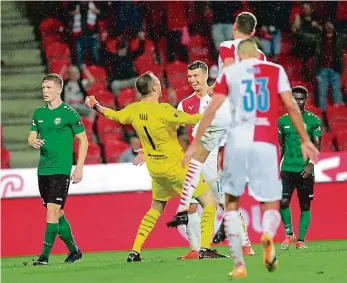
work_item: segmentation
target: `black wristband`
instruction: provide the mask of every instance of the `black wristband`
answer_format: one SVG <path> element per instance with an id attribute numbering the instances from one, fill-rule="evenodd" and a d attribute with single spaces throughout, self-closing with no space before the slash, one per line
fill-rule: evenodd
<path id="1" fill-rule="evenodd" d="M 97 102 L 95 105 L 94 103 L 93 109 L 98 112 L 98 107 L 100 106 Z"/>

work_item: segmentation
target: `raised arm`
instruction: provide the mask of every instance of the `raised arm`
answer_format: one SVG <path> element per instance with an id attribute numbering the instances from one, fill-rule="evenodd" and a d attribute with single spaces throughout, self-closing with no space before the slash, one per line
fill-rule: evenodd
<path id="1" fill-rule="evenodd" d="M 189 125 L 193 125 L 197 124 L 200 120 L 202 116 L 201 114 L 196 114 L 192 115 L 178 110 L 168 104 L 166 104 L 164 109 L 165 117 L 166 122 L 179 126 Z"/>

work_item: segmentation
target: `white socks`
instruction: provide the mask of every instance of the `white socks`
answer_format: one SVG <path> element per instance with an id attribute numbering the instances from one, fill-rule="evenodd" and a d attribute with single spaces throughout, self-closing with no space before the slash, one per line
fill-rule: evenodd
<path id="1" fill-rule="evenodd" d="M 247 225 L 243 216 L 241 212 L 242 211 L 238 211 L 241 222 L 241 224 L 242 230 L 241 228 L 242 244 L 244 246 L 251 246 L 251 243 L 249 238 L 248 233 Z"/>
<path id="2" fill-rule="evenodd" d="M 201 233 L 200 217 L 199 214 L 196 212 L 192 214 L 188 214 L 188 219 L 189 219 L 188 223 L 186 227 L 186 231 L 188 236 L 189 243 L 192 250 L 198 251 L 200 250 L 200 246 L 201 240 L 200 241 Z"/>
<path id="3" fill-rule="evenodd" d="M 281 221 L 281 217 L 279 211 L 273 209 L 269 209 L 264 212 L 262 220 L 263 233 L 266 234 L 270 235 L 273 238 L 276 234 L 276 233 Z"/>
<path id="4" fill-rule="evenodd" d="M 191 159 L 184 183 L 183 191 L 182 192 L 180 204 L 178 208 L 178 212 L 187 211 L 195 190 L 199 182 L 200 178 L 202 163 L 198 161 L 197 160 Z"/>
<path id="5" fill-rule="evenodd" d="M 245 265 L 243 257 L 242 242 L 242 227 L 240 215 L 238 211 L 226 211 L 224 217 L 224 227 L 226 235 L 228 240 L 228 244 L 231 254 L 232 257 L 234 261 L 234 265 L 237 267 L 238 266 Z"/>

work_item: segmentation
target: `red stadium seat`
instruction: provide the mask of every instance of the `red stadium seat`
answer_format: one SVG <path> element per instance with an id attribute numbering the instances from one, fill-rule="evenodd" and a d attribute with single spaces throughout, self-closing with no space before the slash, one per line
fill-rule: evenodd
<path id="1" fill-rule="evenodd" d="M 151 71 L 154 75 L 158 77 L 158 78 L 163 84 L 163 67 L 159 64 L 142 61 L 136 66 L 137 73 L 142 74 L 146 72 L 147 71 Z"/>
<path id="2" fill-rule="evenodd" d="M 59 33 L 61 32 L 64 27 L 63 23 L 59 20 L 55 18 L 46 18 L 48 19 L 44 19 L 40 24 L 40 32 L 42 36 L 50 34 Z"/>
<path id="3" fill-rule="evenodd" d="M 105 116 L 99 115 L 98 114 L 97 125 L 97 130 L 100 136 L 101 135 L 105 133 L 116 132 L 122 132 L 122 125 L 118 122 L 113 121 L 104 117 Z"/>
<path id="4" fill-rule="evenodd" d="M 93 127 L 93 122 L 88 119 L 85 117 L 81 117 L 81 121 L 82 121 L 84 127 L 87 134 L 92 135 L 94 134 Z"/>
<path id="5" fill-rule="evenodd" d="M 122 89 L 118 96 L 117 97 L 118 105 L 120 109 L 121 109 L 134 102 L 135 100 L 135 90 L 132 88 L 125 88 L 127 89 Z"/>
<path id="6" fill-rule="evenodd" d="M 95 95 L 96 97 L 96 93 L 103 93 L 108 91 L 107 88 L 106 81 L 102 82 L 103 81 L 96 81 L 88 88 L 87 93 L 89 95 Z"/>
<path id="7" fill-rule="evenodd" d="M 338 5 L 337 10 L 336 19 L 340 21 L 347 21 L 347 2 L 339 1 L 338 0 Z"/>
<path id="8" fill-rule="evenodd" d="M 186 76 L 187 70 L 187 64 L 183 62 L 177 60 L 171 63 L 167 63 L 166 68 L 169 79 L 173 77 L 178 77 L 185 78 L 187 81 L 187 74 Z"/>
<path id="9" fill-rule="evenodd" d="M 100 164 L 101 162 L 101 151 L 99 145 L 98 145 L 94 143 L 90 143 L 88 149 L 87 155 L 86 157 L 85 164 Z"/>
<path id="10" fill-rule="evenodd" d="M 111 53 L 115 53 L 116 51 L 116 46 L 119 41 L 119 39 L 115 38 L 108 38 L 106 42 L 106 50 Z"/>
<path id="11" fill-rule="evenodd" d="M 113 109 L 115 105 L 115 97 L 112 92 L 109 91 L 105 89 L 100 89 L 102 90 L 95 90 L 97 91 L 92 93 L 88 89 L 87 93 L 90 95 L 94 95 L 99 102 L 101 104 L 106 107 L 112 108 Z"/>
<path id="12" fill-rule="evenodd" d="M 93 76 L 96 82 L 105 82 L 106 80 L 107 74 L 105 68 L 101 67 L 102 66 L 91 65 L 92 66 L 88 66 L 87 70 L 88 68 L 89 71 Z M 87 78 L 86 74 L 83 71 L 82 77 L 83 79 Z"/>
<path id="13" fill-rule="evenodd" d="M 185 78 L 173 77 L 169 77 L 170 86 L 175 90 L 177 96 L 177 100 L 178 102 L 189 96 L 193 93 L 193 91 L 189 85 L 185 76 Z"/>
<path id="14" fill-rule="evenodd" d="M 209 49 L 207 37 L 199 35 L 195 35 L 190 38 L 189 45 L 188 44 L 189 58 L 190 62 L 197 61 L 195 60 L 200 60 L 206 62 L 209 66 Z"/>
<path id="15" fill-rule="evenodd" d="M 43 50 L 46 50 L 49 45 L 55 43 L 64 43 L 63 38 L 64 37 L 60 34 L 50 34 L 43 36 L 42 39 L 41 38 Z"/>
<path id="16" fill-rule="evenodd" d="M 337 133 L 343 131 L 347 132 L 347 120 L 341 119 L 340 120 L 336 120 L 330 121 L 330 123 L 331 129 L 333 133 Z"/>
<path id="17" fill-rule="evenodd" d="M 345 119 L 347 120 L 347 106 L 343 105 L 327 105 L 327 115 L 330 122 L 334 120 Z"/>
<path id="18" fill-rule="evenodd" d="M 69 47 L 66 44 L 62 43 L 56 42 L 47 46 L 47 47 L 45 50 L 46 58 L 49 60 L 51 60 L 55 58 L 65 58 L 69 59 L 70 57 L 70 51 Z"/>
<path id="19" fill-rule="evenodd" d="M 49 61 L 49 69 L 51 73 L 61 74 L 60 73 L 64 66 L 66 66 L 65 70 L 62 74 L 62 76 L 63 80 L 67 80 L 67 71 L 70 66 L 70 60 L 66 58 L 61 58 L 63 59 L 53 59 Z"/>
<path id="20" fill-rule="evenodd" d="M 5 148 L 1 147 L 1 169 L 6 169 L 10 168 L 10 155 L 9 151 Z"/>
<path id="21" fill-rule="evenodd" d="M 327 152 L 331 152 L 334 151 L 332 142 L 333 136 L 334 135 L 330 132 L 324 132 L 322 136 L 321 151 Z"/>
<path id="22" fill-rule="evenodd" d="M 340 131 L 336 133 L 336 137 L 339 150 L 342 151 L 347 151 L 347 134 L 346 127 L 344 131 Z"/>
<path id="23" fill-rule="evenodd" d="M 117 162 L 120 156 L 123 152 L 129 148 L 129 145 L 123 141 L 115 140 L 107 140 L 105 144 L 104 143 L 106 162 L 109 163 L 113 163 Z"/>
<path id="24" fill-rule="evenodd" d="M 318 107 L 317 107 L 312 104 L 307 104 L 305 108 L 306 110 L 311 112 L 318 116 L 318 117 L 322 117 L 322 110 Z"/>

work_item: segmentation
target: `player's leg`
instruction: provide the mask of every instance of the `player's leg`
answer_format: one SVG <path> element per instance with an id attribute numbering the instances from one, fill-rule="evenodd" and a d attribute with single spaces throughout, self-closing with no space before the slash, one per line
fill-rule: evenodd
<path id="1" fill-rule="evenodd" d="M 292 217 L 290 207 L 291 198 L 294 191 L 295 187 L 296 180 L 298 173 L 290 172 L 286 171 L 282 171 L 281 174 L 282 184 L 283 190 L 282 195 L 282 199 L 280 202 L 280 211 L 282 222 L 284 226 L 286 232 L 286 236 L 284 240 L 281 244 L 281 249 L 289 249 L 292 244 L 295 243 L 295 236 L 293 232 L 292 221 Z"/>
<path id="2" fill-rule="evenodd" d="M 200 244 L 201 240 L 201 236 L 200 217 L 197 211 L 198 204 L 199 204 L 197 200 L 196 199 L 192 199 L 192 201 L 189 207 L 188 212 L 188 223 L 186 227 L 186 231 L 191 250 L 188 253 L 183 256 L 178 257 L 177 259 L 198 259 L 199 257 Z"/>
<path id="3" fill-rule="evenodd" d="M 132 250 L 127 258 L 127 262 L 143 261 L 141 260 L 140 253 L 143 245 L 145 241 L 151 232 L 155 225 L 158 219 L 164 210 L 166 205 L 167 201 L 162 201 L 154 199 L 153 198 L 151 207 L 142 219 L 133 245 Z"/>
<path id="4" fill-rule="evenodd" d="M 47 221 L 44 239 L 43 249 L 41 254 L 37 260 L 33 261 L 33 265 L 48 265 L 49 256 L 53 247 L 59 229 L 59 225 L 58 220 L 61 207 L 60 200 L 57 200 L 58 196 L 55 194 L 56 192 L 52 186 L 52 181 L 55 177 L 53 174 L 48 176 L 39 176 L 38 179 L 40 194 L 45 206 L 47 207 L 47 211 L 46 220 Z"/>
<path id="5" fill-rule="evenodd" d="M 305 239 L 307 231 L 308 230 L 311 218 L 311 201 L 313 200 L 314 192 L 313 194 L 314 184 L 314 176 L 310 175 L 310 176 L 304 179 L 301 175 L 297 186 L 297 190 L 299 201 L 301 211 L 299 229 L 298 241 L 296 244 L 296 249 L 303 249 L 307 248 L 305 244 Z"/>
<path id="6" fill-rule="evenodd" d="M 246 148 L 241 148 L 235 147 L 229 142 L 225 145 L 224 160 L 224 175 L 222 181 L 222 185 L 225 196 L 225 205 L 224 226 L 226 237 L 227 235 L 229 249 L 234 261 L 234 266 L 233 271 L 228 275 L 237 278 L 241 278 L 246 276 L 246 270 L 243 255 L 242 245 L 243 239 L 241 219 L 238 211 L 239 207 L 239 197 L 243 194 L 246 182 L 247 171 L 246 162 L 246 157 L 248 153 Z"/>
<path id="7" fill-rule="evenodd" d="M 279 212 L 279 202 L 282 197 L 282 184 L 279 175 L 279 159 L 277 147 L 273 144 L 262 142 L 253 142 L 250 153 L 247 160 L 248 166 L 248 174 L 250 182 L 249 191 L 254 198 L 262 204 L 263 217 L 262 222 L 263 233 L 261 239 L 263 247 L 263 263 L 269 272 L 274 272 L 276 269 L 278 264 L 273 240 L 281 221 L 281 216 Z"/>

